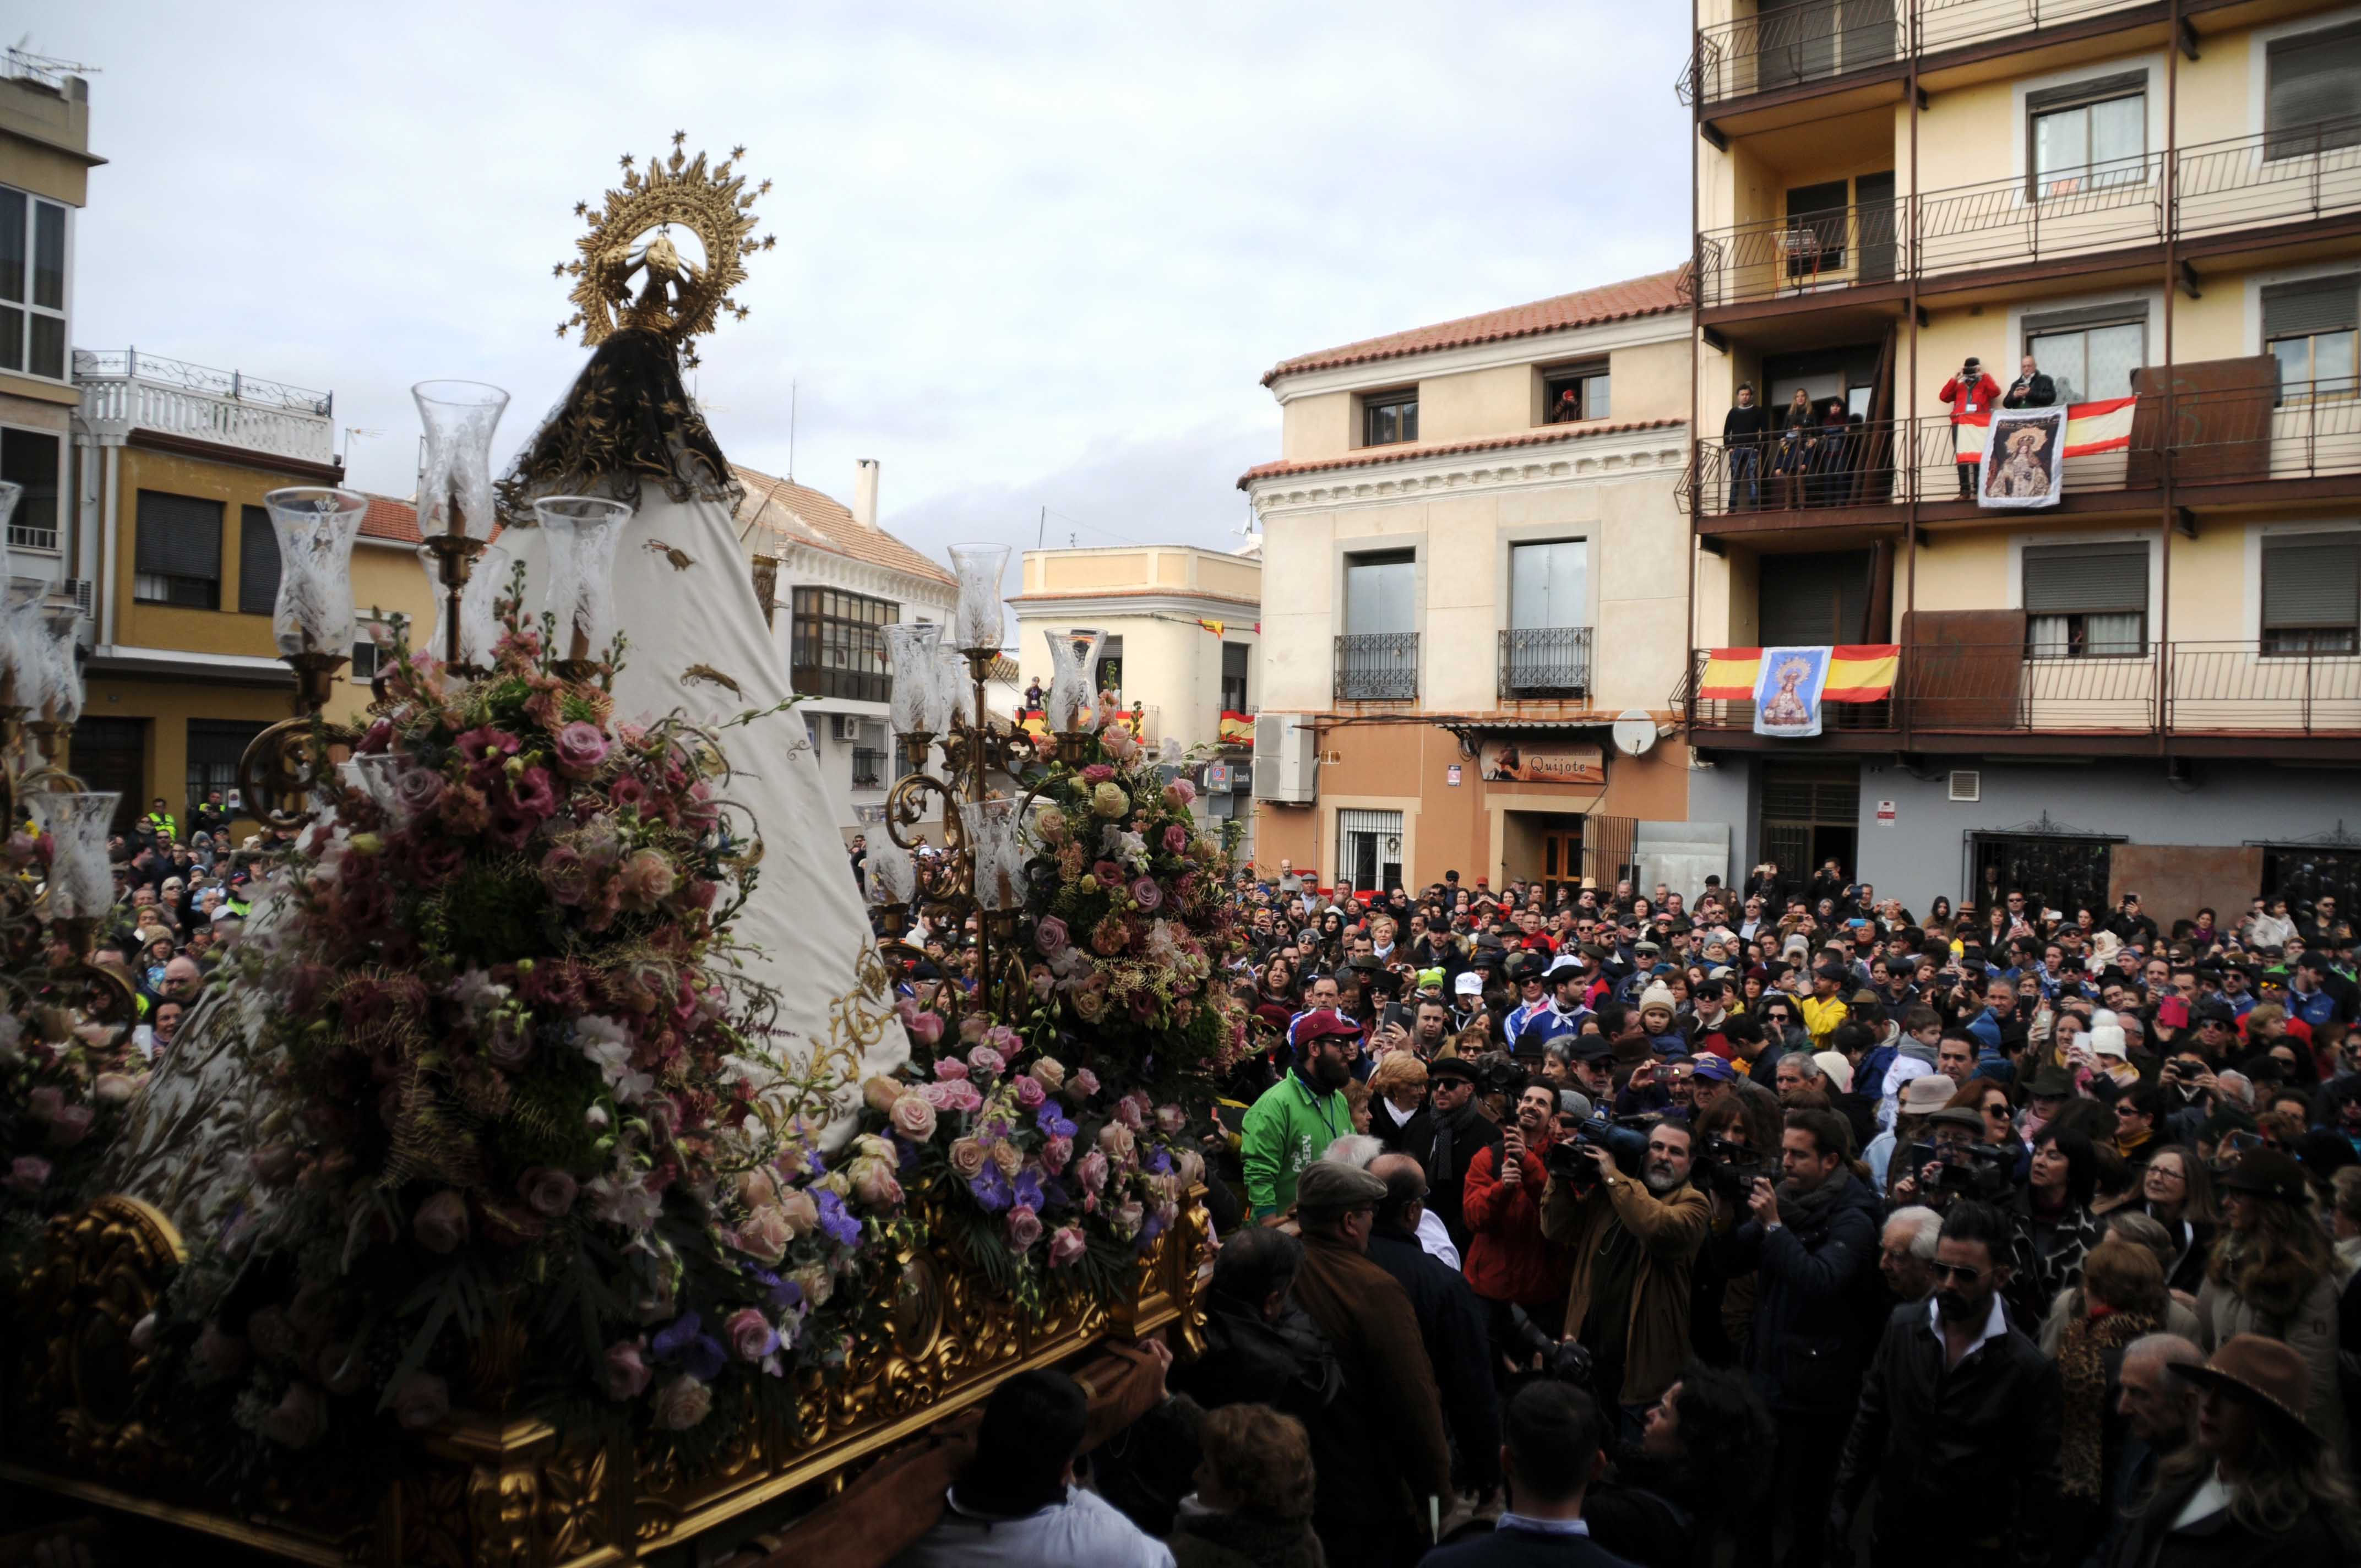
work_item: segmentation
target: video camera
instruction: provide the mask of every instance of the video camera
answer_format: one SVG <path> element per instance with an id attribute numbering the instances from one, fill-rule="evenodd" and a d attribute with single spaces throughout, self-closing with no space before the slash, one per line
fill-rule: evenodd
<path id="1" fill-rule="evenodd" d="M 1577 1191 L 1585 1190 L 1599 1178 L 1596 1165 L 1581 1151 L 1591 1147 L 1606 1149 L 1620 1171 L 1637 1179 L 1645 1158 L 1649 1131 L 1664 1117 L 1653 1113 L 1615 1117 L 1601 1108 L 1579 1125 L 1571 1140 L 1553 1141 L 1544 1153 L 1544 1167 L 1550 1175 L 1565 1181 Z"/>
<path id="2" fill-rule="evenodd" d="M 1692 1179 L 1709 1192 L 1718 1193 L 1735 1203 L 1743 1203 L 1751 1193 L 1754 1181 L 1772 1178 L 1771 1163 L 1764 1155 L 1727 1137 L 1717 1136 L 1708 1139 L 1697 1161 Z"/>
<path id="3" fill-rule="evenodd" d="M 1513 1357 L 1521 1366 L 1539 1358 L 1543 1376 L 1589 1390 L 1594 1374 L 1594 1359 L 1588 1349 L 1574 1339 L 1558 1340 L 1534 1322 L 1521 1306 L 1510 1305 L 1510 1333 L 1514 1345 Z"/>
<path id="4" fill-rule="evenodd" d="M 1987 1203 L 2004 1202 L 2011 1197 L 2015 1179 L 2015 1157 L 2007 1150 L 1987 1144 L 1955 1144 L 1935 1145 L 1919 1143 L 1897 1153 L 1897 1158 L 1907 1157 L 1894 1172 L 1894 1177 L 1919 1172 L 1931 1162 L 1938 1168 L 1931 1188 L 1923 1187 L 1919 1201 L 1931 1207 L 1941 1208 L 1956 1198 L 1963 1197 Z"/>

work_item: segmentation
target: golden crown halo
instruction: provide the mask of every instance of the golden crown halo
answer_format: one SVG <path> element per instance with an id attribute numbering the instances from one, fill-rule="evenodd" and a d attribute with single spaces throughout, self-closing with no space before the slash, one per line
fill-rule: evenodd
<path id="1" fill-rule="evenodd" d="M 751 313 L 730 295 L 747 278 L 744 257 L 774 247 L 774 236 L 752 237 L 754 201 L 772 188 L 767 179 L 750 191 L 732 166 L 745 155 L 743 146 L 732 148 L 729 158 L 708 168 L 705 153 L 685 154 L 686 131 L 675 131 L 671 155 L 650 158 L 643 171 L 631 154 L 621 155 L 622 185 L 606 192 L 602 207 L 577 201 L 574 212 L 588 220 L 588 231 L 577 240 L 577 258 L 555 265 L 554 275 L 576 278 L 570 298 L 577 312 L 555 329 L 561 337 L 578 325 L 585 346 L 596 345 L 620 327 L 647 330 L 674 343 L 690 366 L 697 361 L 690 338 L 712 331 L 723 312 L 741 320 Z M 674 225 L 693 233 L 705 253 L 701 268 L 680 254 L 669 236 Z"/>

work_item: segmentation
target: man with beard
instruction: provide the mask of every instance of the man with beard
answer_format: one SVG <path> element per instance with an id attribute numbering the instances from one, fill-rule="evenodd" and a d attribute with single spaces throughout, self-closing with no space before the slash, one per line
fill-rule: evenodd
<path id="1" fill-rule="evenodd" d="M 1251 1215 L 1257 1223 L 1275 1223 L 1292 1209 L 1298 1178 L 1336 1137 L 1353 1130 L 1350 1111 L 1340 1091 L 1352 1077 L 1345 1050 L 1345 1043 L 1357 1038 L 1357 1026 L 1334 1011 L 1321 1010 L 1303 1014 L 1292 1026 L 1295 1062 L 1286 1077 L 1258 1096 L 1241 1124 L 1241 1157 Z"/>
<path id="2" fill-rule="evenodd" d="M 1538 1076 L 1520 1085 L 1511 1124 L 1502 1129 L 1502 1144 L 1478 1151 L 1468 1167 L 1462 1191 L 1463 1217 L 1471 1233 L 1464 1267 L 1471 1288 L 1488 1303 L 1496 1348 L 1511 1353 L 1517 1344 L 1512 1306 L 1555 1338 L 1564 1317 L 1569 1260 L 1544 1233 L 1540 1204 L 1546 1182 L 1544 1154 L 1554 1138 L 1558 1095 Z"/>
<path id="3" fill-rule="evenodd" d="M 1466 1256 L 1471 1236 L 1463 1214 L 1463 1191 L 1467 1169 L 1480 1150 L 1499 1147 L 1502 1137 L 1499 1126 L 1484 1114 L 1477 1102 L 1477 1076 L 1472 1063 L 1455 1056 L 1439 1058 L 1429 1063 L 1430 1109 L 1433 1121 L 1432 1151 L 1425 1163 L 1430 1186 L 1429 1205 L 1441 1219 L 1455 1246 Z"/>
<path id="4" fill-rule="evenodd" d="M 1679 1376 L 1688 1355 L 1692 1266 L 1710 1230 L 1710 1204 L 1705 1194 L 1690 1184 L 1695 1135 L 1686 1123 L 1666 1120 L 1650 1129 L 1639 1181 L 1625 1178 L 1605 1148 L 1583 1146 L 1578 1151 L 1596 1170 L 1583 1187 L 1552 1175 L 1542 1202 L 1544 1233 L 1574 1255 L 1565 1325 L 1593 1354 L 1595 1389 L 1620 1409 L 1620 1435 L 1636 1442 L 1644 1412 Z"/>
<path id="5" fill-rule="evenodd" d="M 2050 1508 L 2061 1420 L 2059 1376 L 2029 1338 L 2010 1325 L 2001 1301 L 2013 1273 L 2010 1222 L 1990 1204 L 1960 1201 L 1943 1220 L 1934 1268 L 1938 1285 L 1932 1303 L 1908 1303 L 1894 1310 L 1866 1376 L 1839 1466 L 1829 1533 L 1839 1543 L 1873 1476 L 1878 1486 L 1871 1550 L 1873 1568 L 1928 1568 L 2040 1559 Z"/>

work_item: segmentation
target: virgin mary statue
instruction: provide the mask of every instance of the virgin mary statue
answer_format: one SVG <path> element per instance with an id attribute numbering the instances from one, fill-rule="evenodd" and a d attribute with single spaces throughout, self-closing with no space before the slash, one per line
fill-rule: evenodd
<path id="1" fill-rule="evenodd" d="M 526 572 L 528 609 L 542 605 L 548 561 L 531 502 L 554 495 L 607 497 L 632 506 L 612 577 L 626 647 L 612 695 L 618 718 L 655 718 L 673 713 L 714 725 L 759 715 L 721 733 L 733 774 L 724 794 L 763 842 L 752 890 L 732 925 L 744 978 L 767 988 L 776 1003 L 774 1050 L 784 1058 L 823 1067 L 838 1091 L 811 1108 L 825 1148 L 849 1140 L 860 1082 L 899 1066 L 909 1055 L 803 722 L 783 706 L 791 698 L 783 650 L 774 639 L 730 518 L 740 488 L 680 374 L 689 337 L 712 327 L 743 270 L 752 205 L 726 162 L 708 173 L 702 156 L 686 159 L 675 154 L 628 173 L 579 243 L 575 299 L 592 357 L 499 484 L 503 545 Z M 254 1059 L 261 998 L 232 988 L 208 995 L 133 1109 L 104 1173 L 111 1190 L 152 1202 L 188 1234 L 218 1230 L 247 1196 L 247 1163 L 271 1114 L 269 1062 Z M 669 235 L 675 224 L 696 236 L 704 264 L 686 260 Z M 268 902 L 258 907 L 249 939 L 269 940 Z"/>

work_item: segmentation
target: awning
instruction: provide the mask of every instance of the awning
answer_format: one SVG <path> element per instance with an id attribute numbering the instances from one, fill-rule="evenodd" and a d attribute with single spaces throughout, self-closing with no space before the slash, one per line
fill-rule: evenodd
<path id="1" fill-rule="evenodd" d="M 1891 694 L 1898 666 L 1899 644 L 1837 645 L 1831 648 L 1828 679 L 1820 699 L 1828 702 L 1863 703 L 1883 700 Z M 1752 647 L 1712 649 L 1699 682 L 1697 696 L 1706 700 L 1752 701 L 1756 693 L 1763 649 Z"/>

